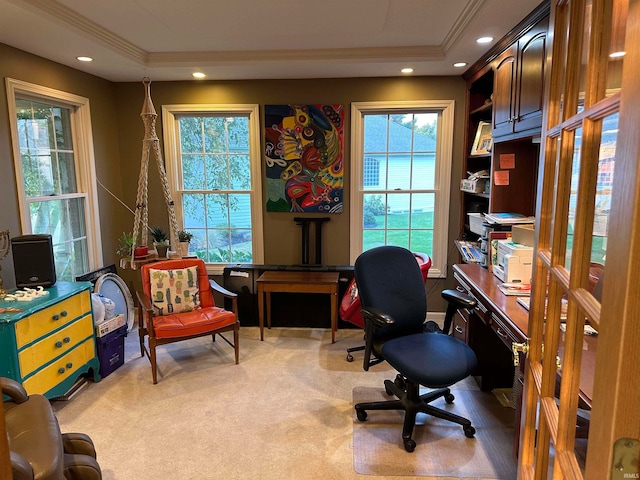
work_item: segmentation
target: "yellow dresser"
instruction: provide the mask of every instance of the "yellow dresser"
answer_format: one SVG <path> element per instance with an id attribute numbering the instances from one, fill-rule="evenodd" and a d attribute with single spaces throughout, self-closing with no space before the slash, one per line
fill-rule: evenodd
<path id="1" fill-rule="evenodd" d="M 95 382 L 100 380 L 91 304 L 91 282 L 58 282 L 47 290 L 49 294 L 29 302 L 8 302 L 0 300 L 0 307 L 14 307 L 24 311 L 0 313 L 0 376 L 5 376 L 21 382 L 29 395 L 36 393 L 52 398 L 64 395 L 81 375 L 90 374 Z"/>

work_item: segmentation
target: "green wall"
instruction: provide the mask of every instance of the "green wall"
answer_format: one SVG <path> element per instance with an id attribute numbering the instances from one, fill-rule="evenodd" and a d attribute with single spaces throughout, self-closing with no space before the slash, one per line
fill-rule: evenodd
<path id="1" fill-rule="evenodd" d="M 458 186 L 462 165 L 466 92 L 465 83 L 461 77 L 399 77 L 395 78 L 369 78 L 278 80 L 151 82 L 151 94 L 158 116 L 157 133 L 162 142 L 161 110 L 163 104 L 218 103 L 228 104 L 256 103 L 262 106 L 266 104 L 341 104 L 345 106 L 345 170 L 344 213 L 331 216 L 331 221 L 323 225 L 323 259 L 325 264 L 346 265 L 349 261 L 350 106 L 351 102 L 451 99 L 455 100 L 455 121 L 449 234 L 450 244 L 458 235 L 460 224 L 460 196 Z M 0 75 L 63 90 L 90 98 L 97 174 L 99 181 L 132 208 L 135 203 L 144 129 L 140 116 L 144 95 L 143 81 L 130 83 L 113 83 L 0 44 Z M 264 211 L 265 264 L 300 264 L 300 227 L 293 222 L 294 213 L 275 213 Z M 3 89 L 3 100 L 0 105 L 0 176 L 3 187 L 0 191 L 0 229 L 10 228 L 13 237 L 20 232 L 7 111 L 6 93 Z M 115 253 L 118 235 L 133 228 L 133 216 L 102 188 L 98 187 L 105 264 L 118 262 Z M 161 191 L 156 168 L 151 155 L 149 169 L 149 224 L 167 224 L 166 208 Z M 434 292 L 430 310 L 444 308 L 438 291 L 453 281 L 429 281 L 428 290 Z M 2 262 L 5 286 L 13 283 L 13 270 L 9 258 Z M 136 278 L 135 272 L 127 272 L 122 275 L 130 282 Z M 451 249 L 450 261 L 457 261 L 457 253 Z"/>

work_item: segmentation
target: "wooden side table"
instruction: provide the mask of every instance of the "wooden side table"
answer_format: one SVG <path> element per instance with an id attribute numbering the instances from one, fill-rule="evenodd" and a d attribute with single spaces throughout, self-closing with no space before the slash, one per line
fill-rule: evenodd
<path id="1" fill-rule="evenodd" d="M 266 293 L 267 327 L 271 328 L 271 292 L 292 293 L 322 293 L 330 295 L 331 309 L 331 325 L 332 343 L 335 343 L 335 333 L 337 329 L 338 299 L 338 290 L 339 272 L 284 271 L 265 271 L 257 280 L 259 315 L 260 341 L 264 340 L 264 302 Z"/>

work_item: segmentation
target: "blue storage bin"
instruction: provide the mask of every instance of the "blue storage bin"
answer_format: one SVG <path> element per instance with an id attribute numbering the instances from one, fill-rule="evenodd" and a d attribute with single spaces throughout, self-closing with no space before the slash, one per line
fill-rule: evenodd
<path id="1" fill-rule="evenodd" d="M 100 365 L 99 370 L 100 375 L 104 378 L 121 366 L 124 362 L 124 340 L 127 334 L 127 326 L 125 325 L 102 337 L 96 338 L 97 344 L 98 356 Z"/>

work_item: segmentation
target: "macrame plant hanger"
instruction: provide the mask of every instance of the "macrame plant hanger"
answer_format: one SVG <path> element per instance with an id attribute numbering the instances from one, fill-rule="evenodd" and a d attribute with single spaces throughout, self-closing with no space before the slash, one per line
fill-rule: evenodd
<path id="1" fill-rule="evenodd" d="M 174 209 L 174 203 L 172 199 L 157 135 L 155 130 L 157 115 L 150 94 L 150 79 L 146 76 L 142 82 L 145 89 L 145 97 L 141 113 L 145 131 L 143 142 L 140 173 L 139 175 L 133 233 L 134 248 L 138 245 L 148 245 L 148 167 L 150 150 L 154 152 L 168 213 L 170 228 L 170 244 L 173 246 L 177 245 L 178 235 L 178 225 Z M 134 253 L 132 248 L 131 264 L 134 268 Z M 137 242 L 140 234 L 140 243 Z"/>

